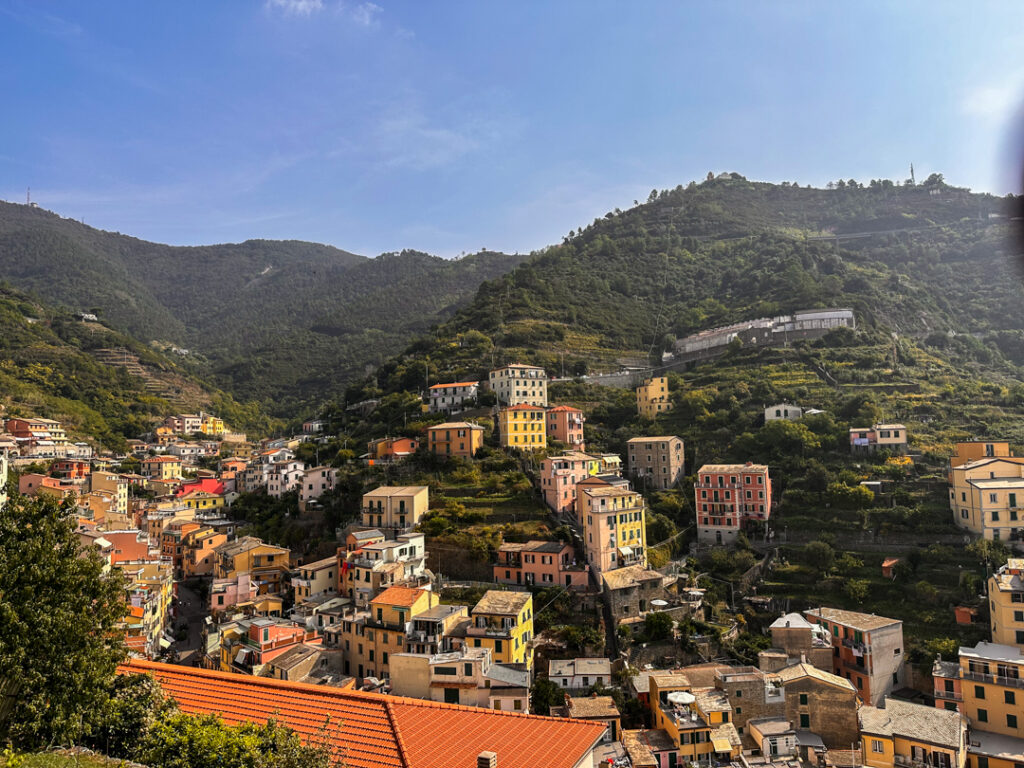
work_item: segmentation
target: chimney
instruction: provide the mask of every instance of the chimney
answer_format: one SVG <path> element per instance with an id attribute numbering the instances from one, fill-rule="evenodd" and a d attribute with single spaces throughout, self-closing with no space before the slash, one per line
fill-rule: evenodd
<path id="1" fill-rule="evenodd" d="M 485 751 L 478 754 L 477 761 L 477 768 L 497 768 L 497 754 L 491 751 Z"/>

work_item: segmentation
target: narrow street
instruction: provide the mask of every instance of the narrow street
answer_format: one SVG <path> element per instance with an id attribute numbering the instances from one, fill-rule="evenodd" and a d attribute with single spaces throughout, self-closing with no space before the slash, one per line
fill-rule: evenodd
<path id="1" fill-rule="evenodd" d="M 207 612 L 196 591 L 180 582 L 177 589 L 177 617 L 175 621 L 175 628 L 184 621 L 188 621 L 188 635 L 184 641 L 176 641 L 173 647 L 179 655 L 179 663 L 186 666 L 198 666 L 200 658 L 200 650 L 203 621 Z"/>

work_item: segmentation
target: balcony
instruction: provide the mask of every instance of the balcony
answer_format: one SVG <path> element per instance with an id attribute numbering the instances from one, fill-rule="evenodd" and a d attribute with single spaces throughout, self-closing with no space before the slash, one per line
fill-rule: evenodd
<path id="1" fill-rule="evenodd" d="M 467 636 L 476 637 L 510 638 L 513 630 L 512 627 L 506 628 L 486 626 L 488 627 L 481 627 L 471 626 L 466 629 Z"/>
<path id="2" fill-rule="evenodd" d="M 842 643 L 847 648 L 860 650 L 864 654 L 870 653 L 870 647 L 863 643 L 854 640 L 850 638 L 843 638 Z"/>
<path id="3" fill-rule="evenodd" d="M 1017 677 L 1010 677 L 986 674 L 969 670 L 962 670 L 962 679 L 1021 689 L 1024 689 L 1024 680 Z"/>
<path id="4" fill-rule="evenodd" d="M 934 697 L 938 699 L 961 702 L 963 701 L 962 694 L 958 692 L 941 690 L 934 690 Z"/>
<path id="5" fill-rule="evenodd" d="M 932 760 L 917 760 L 904 755 L 894 755 L 894 764 L 903 768 L 950 768 L 951 764 L 951 758 L 949 754 L 941 752 L 931 752 Z M 945 757 L 945 760 L 940 759 Z"/>

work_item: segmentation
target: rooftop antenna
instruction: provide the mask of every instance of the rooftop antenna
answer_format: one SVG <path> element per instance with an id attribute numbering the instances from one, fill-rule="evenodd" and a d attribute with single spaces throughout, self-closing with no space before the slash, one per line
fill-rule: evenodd
<path id="1" fill-rule="evenodd" d="M 912 163 L 911 161 L 910 167 L 910 171 L 912 186 L 916 186 L 916 181 L 914 172 L 914 168 Z"/>
<path id="2" fill-rule="evenodd" d="M 30 187 L 27 188 L 26 197 L 26 204 L 29 205 L 31 204 Z"/>

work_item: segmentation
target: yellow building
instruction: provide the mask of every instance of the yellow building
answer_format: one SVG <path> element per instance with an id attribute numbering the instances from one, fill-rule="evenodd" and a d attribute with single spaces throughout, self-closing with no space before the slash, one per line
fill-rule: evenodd
<path id="1" fill-rule="evenodd" d="M 429 490 L 427 486 L 381 486 L 363 495 L 362 500 L 362 526 L 375 527 L 383 530 L 408 531 L 415 527 L 429 508 Z"/>
<path id="2" fill-rule="evenodd" d="M 505 448 L 511 448 L 529 451 L 543 450 L 547 448 L 545 413 L 544 408 L 524 403 L 504 408 L 499 413 L 499 433 L 500 445 Z"/>
<path id="3" fill-rule="evenodd" d="M 222 419 L 211 414 L 201 413 L 201 419 L 199 432 L 211 436 L 219 436 L 225 434 L 225 425 Z"/>
<path id="4" fill-rule="evenodd" d="M 213 575 L 215 579 L 237 579 L 240 574 L 247 573 L 257 585 L 259 594 L 280 594 L 283 589 L 284 578 L 289 573 L 291 553 L 289 549 L 264 543 L 260 538 L 246 536 L 234 541 L 223 544 L 215 548 L 215 557 Z"/>
<path id="5" fill-rule="evenodd" d="M 408 632 L 415 618 L 426 613 L 439 604 L 438 594 L 428 590 L 403 587 L 389 587 L 370 601 L 368 610 L 343 616 L 336 642 L 343 652 L 343 667 L 345 673 L 361 679 L 365 677 L 387 678 L 390 674 L 390 655 L 404 653 L 412 642 Z"/>
<path id="6" fill-rule="evenodd" d="M 858 710 L 863 764 L 872 768 L 889 768 L 923 766 L 934 768 L 965 768 L 967 760 L 967 728 L 965 719 L 959 712 L 925 706 L 898 699 L 885 698 L 883 708 L 864 706 Z"/>
<path id="7" fill-rule="evenodd" d="M 115 500 L 113 512 L 119 515 L 128 515 L 128 489 L 129 483 L 127 479 L 117 474 L 103 471 L 95 471 L 90 476 L 90 491 L 105 491 L 113 495 Z"/>
<path id="8" fill-rule="evenodd" d="M 339 564 L 337 556 L 332 556 L 300 566 L 298 576 L 293 577 L 291 581 L 294 599 L 296 604 L 307 598 L 322 593 L 337 593 Z"/>
<path id="9" fill-rule="evenodd" d="M 975 461 L 987 458 L 1000 458 L 1013 457 L 1008 442 L 1004 441 L 963 441 L 955 444 L 955 453 L 950 457 L 949 464 L 950 468 L 960 466 Z"/>
<path id="10" fill-rule="evenodd" d="M 1008 541 L 1024 539 L 1024 458 L 1012 457 L 993 457 L 970 461 L 963 465 L 950 467 L 950 506 L 957 525 L 987 539 Z"/>
<path id="11" fill-rule="evenodd" d="M 990 623 L 993 644 L 1014 645 L 1024 650 L 1024 559 L 1012 558 L 988 579 L 988 595 L 990 606 Z"/>
<path id="12" fill-rule="evenodd" d="M 652 419 L 659 415 L 669 412 L 672 408 L 672 404 L 669 398 L 668 377 L 654 377 L 647 380 L 636 389 L 638 412 L 640 416 Z"/>
<path id="13" fill-rule="evenodd" d="M 180 458 L 175 456 L 154 456 L 143 459 L 141 463 L 142 473 L 151 479 L 168 482 L 180 480 L 182 472 L 182 463 Z"/>
<path id="14" fill-rule="evenodd" d="M 973 731 L 980 730 L 1020 739 L 1024 737 L 1024 658 L 1016 646 L 982 642 L 973 648 L 961 647 L 959 652 L 961 687 L 964 705 L 964 714 L 968 717 Z"/>
<path id="15" fill-rule="evenodd" d="M 649 703 L 651 710 L 653 728 L 664 730 L 676 745 L 680 764 L 707 762 L 711 760 L 728 762 L 732 758 L 738 758 L 742 751 L 741 737 L 732 721 L 732 708 L 726 692 L 709 688 L 693 688 L 687 674 L 675 673 L 652 673 L 649 678 Z"/>
<path id="16" fill-rule="evenodd" d="M 968 750 L 968 762 L 971 768 L 1015 768 L 1024 762 L 1024 667 L 1024 657 L 1017 646 L 982 642 L 972 648 L 964 647 L 959 648 L 959 661 L 958 678 L 963 701 L 962 712 L 966 716 L 971 729 Z"/>
<path id="17" fill-rule="evenodd" d="M 506 664 L 526 664 L 528 669 L 533 669 L 533 650 L 531 642 L 533 635 L 533 602 L 530 592 L 489 590 L 474 607 L 471 612 L 469 625 L 466 629 L 466 646 L 474 648 L 490 648 L 495 663 Z"/>
<path id="18" fill-rule="evenodd" d="M 626 487 L 606 485 L 589 486 L 579 485 L 577 489 L 576 512 L 577 519 L 582 523 L 585 552 L 591 567 L 599 571 L 606 571 L 626 566 L 647 564 L 646 549 L 645 503 L 642 496 Z"/>
<path id="19" fill-rule="evenodd" d="M 225 507 L 225 499 L 223 495 L 198 490 L 192 491 L 181 496 L 178 501 L 186 506 L 188 509 L 196 511 L 211 511 Z"/>

